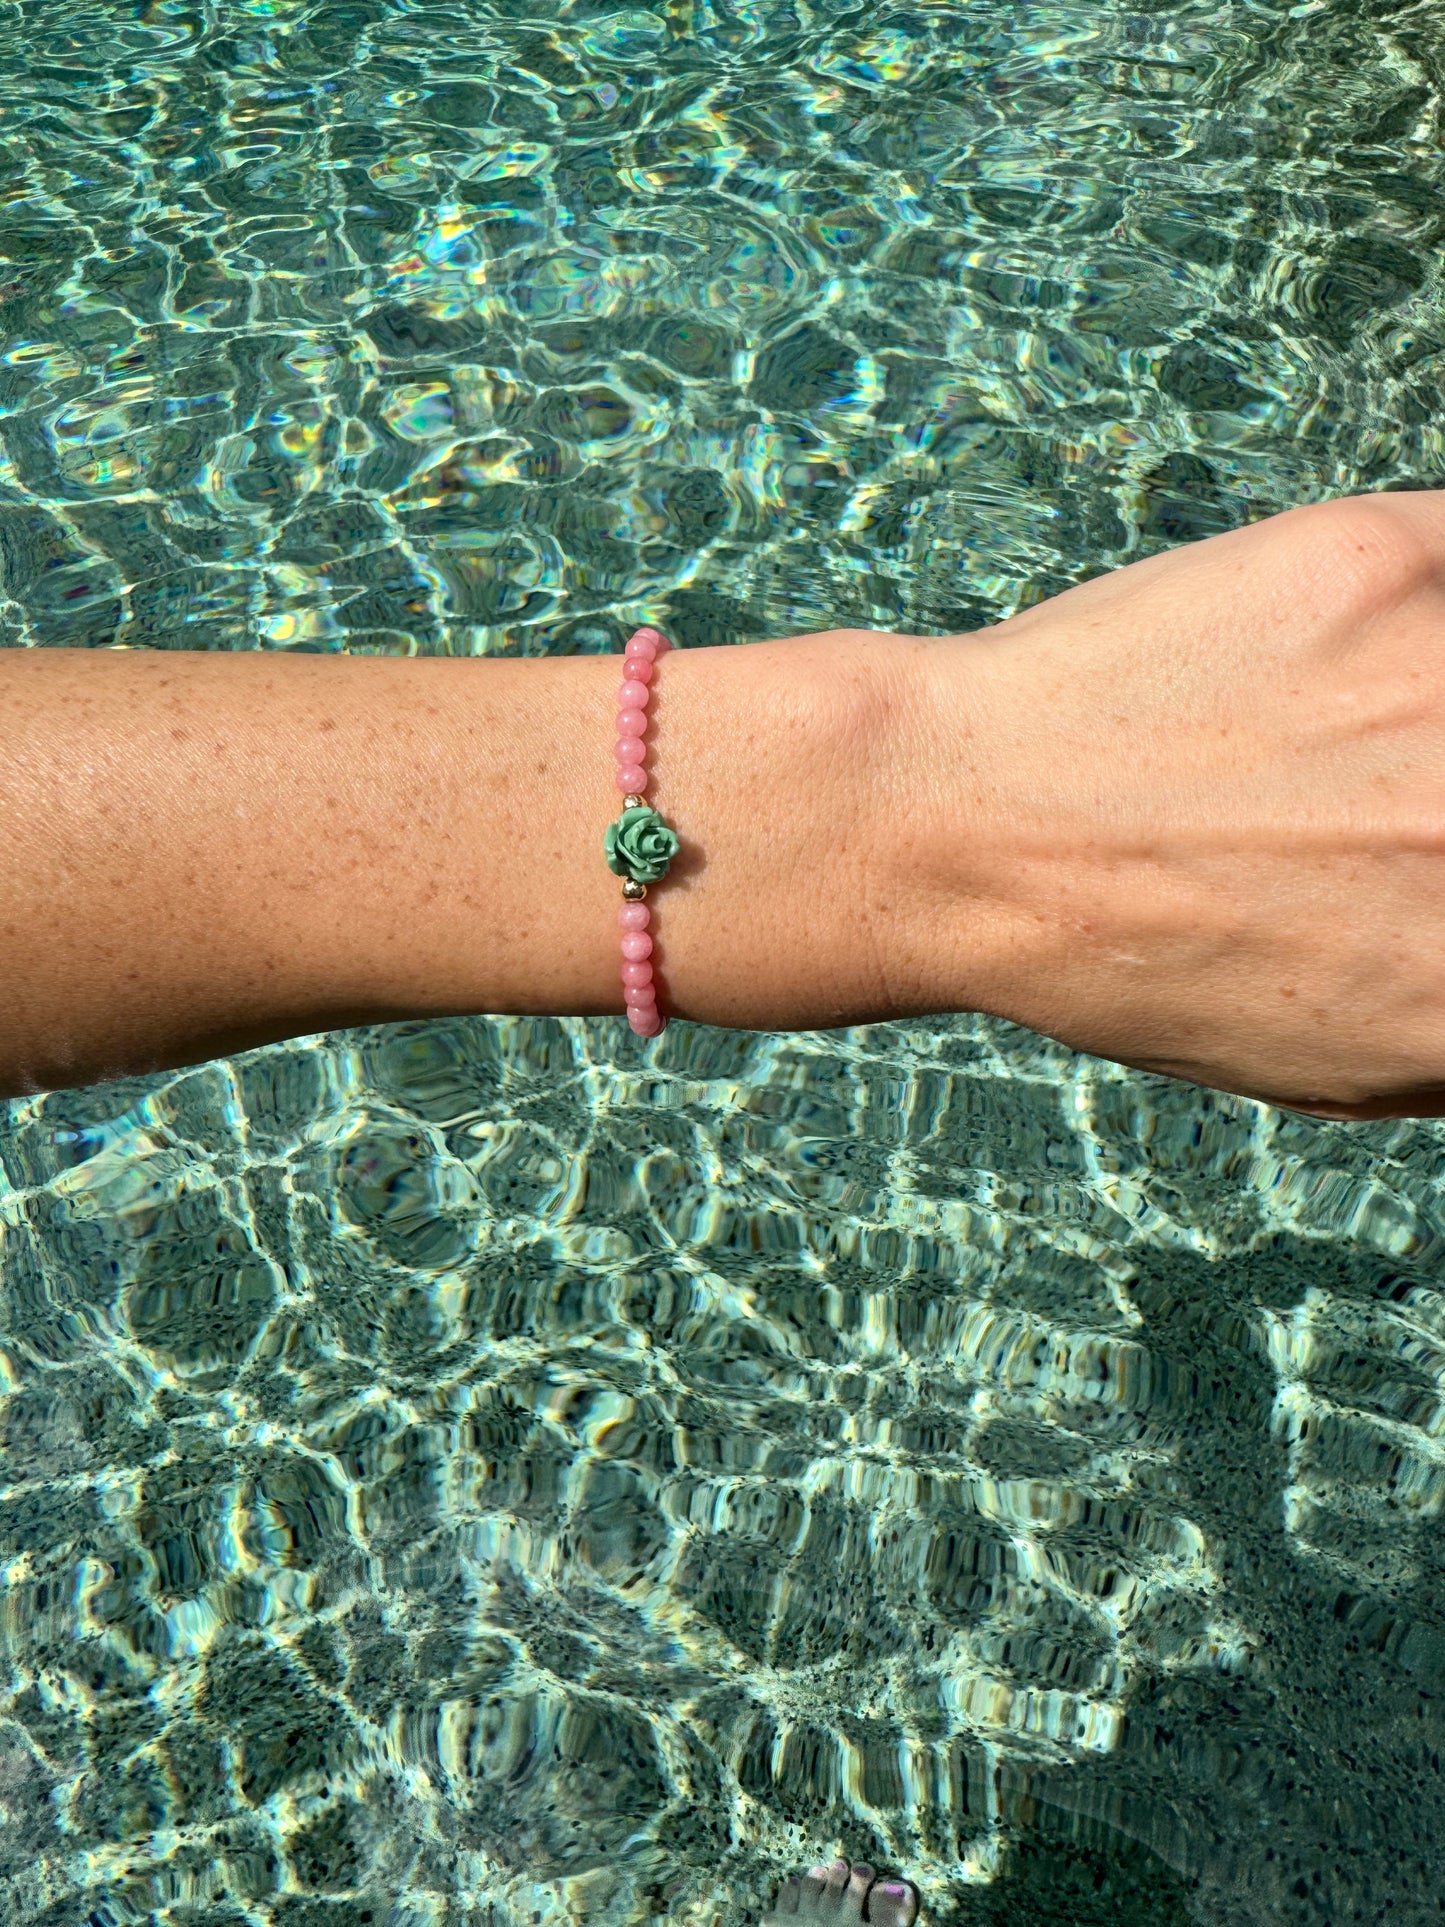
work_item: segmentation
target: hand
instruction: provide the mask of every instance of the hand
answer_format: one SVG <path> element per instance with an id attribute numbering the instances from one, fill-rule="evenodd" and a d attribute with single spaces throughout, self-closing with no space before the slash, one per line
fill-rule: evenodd
<path id="1" fill-rule="evenodd" d="M 1445 492 L 1361 496 L 1297 509 L 1092 580 L 977 636 L 895 642 L 900 765 L 892 819 L 907 831 L 875 856 L 870 894 L 893 1005 L 901 1012 L 978 1007 L 1005 1016 L 1088 1052 L 1316 1115 L 1356 1119 L 1445 1113 Z"/>

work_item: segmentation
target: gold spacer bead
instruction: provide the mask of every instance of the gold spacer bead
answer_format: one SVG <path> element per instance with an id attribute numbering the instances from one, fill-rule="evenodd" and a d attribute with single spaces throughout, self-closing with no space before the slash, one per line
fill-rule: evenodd
<path id="1" fill-rule="evenodd" d="M 622 884 L 622 895 L 625 900 L 634 901 L 645 899 L 647 892 L 647 886 L 639 880 L 632 878 L 628 878 Z"/>
<path id="2" fill-rule="evenodd" d="M 626 794 L 623 800 L 623 807 L 626 809 L 641 806 L 644 802 L 644 798 L 635 794 Z"/>

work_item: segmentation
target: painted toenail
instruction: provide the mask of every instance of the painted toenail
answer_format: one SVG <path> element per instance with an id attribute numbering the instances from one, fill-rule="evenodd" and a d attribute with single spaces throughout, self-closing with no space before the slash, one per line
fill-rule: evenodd
<path id="1" fill-rule="evenodd" d="M 902 1899 L 907 1897 L 909 1890 L 903 1883 L 886 1883 L 881 1886 L 881 1891 L 893 1898 Z"/>

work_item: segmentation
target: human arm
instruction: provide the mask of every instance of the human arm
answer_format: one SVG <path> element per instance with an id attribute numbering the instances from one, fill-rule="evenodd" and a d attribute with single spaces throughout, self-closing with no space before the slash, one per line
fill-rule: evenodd
<path id="1" fill-rule="evenodd" d="M 1445 1095 L 1445 492 L 1359 497 L 1303 508 L 1104 575 L 980 634 L 936 639 L 842 631 L 734 648 L 675 650 L 660 667 L 649 732 L 652 792 L 684 846 L 656 900 L 657 965 L 665 1006 L 688 1019 L 746 1028 L 805 1029 L 956 1010 L 992 1011 L 1103 1057 L 1325 1116 L 1439 1115 Z M 602 862 L 601 833 L 617 809 L 609 750 L 618 658 L 477 661 L 62 651 L 1 655 L 0 935 L 8 971 L 0 1012 L 0 1091 L 39 1088 L 183 1062 L 341 1023 L 466 1012 L 618 1013 L 616 881 Z"/>
<path id="2" fill-rule="evenodd" d="M 603 861 L 603 829 L 619 810 L 611 750 L 619 658 L 401 659 L 279 654 L 57 650 L 0 652 L 0 935 L 6 974 L 0 1005 L 0 1093 L 50 1088 L 187 1063 L 283 1037 L 361 1022 L 474 1011 L 587 1015 L 622 1011 L 616 918 L 621 885 Z M 658 669 L 651 708 L 651 796 L 683 838 L 670 878 L 654 893 L 656 957 L 666 1007 L 700 1020 L 751 1027 L 820 1026 L 878 1013 L 879 973 L 859 911 L 873 816 L 898 764 L 900 714 L 881 709 L 878 673 L 890 639 L 835 634 L 733 648 L 675 649 Z"/>

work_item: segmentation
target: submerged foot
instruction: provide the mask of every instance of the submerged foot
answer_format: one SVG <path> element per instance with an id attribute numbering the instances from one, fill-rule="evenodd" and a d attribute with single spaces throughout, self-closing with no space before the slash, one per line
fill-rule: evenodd
<path id="1" fill-rule="evenodd" d="M 828 1866 L 816 1865 L 804 1876 L 788 1880 L 771 1911 L 763 1916 L 761 1927 L 802 1927 L 803 1922 L 815 1927 L 855 1927 L 864 1921 L 871 1927 L 912 1927 L 918 1912 L 917 1892 L 908 1881 L 877 1878 L 871 1866 L 853 1865 L 839 1858 Z"/>

